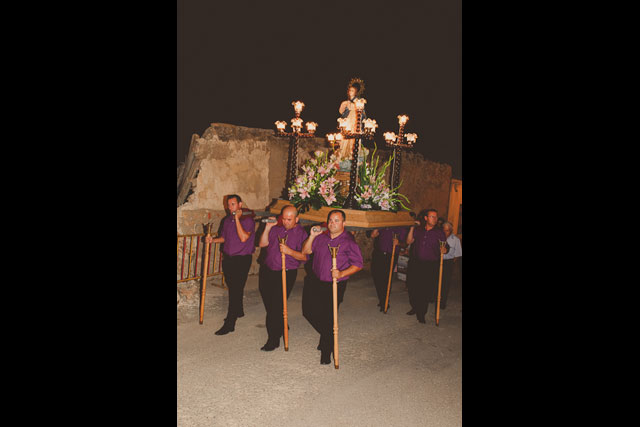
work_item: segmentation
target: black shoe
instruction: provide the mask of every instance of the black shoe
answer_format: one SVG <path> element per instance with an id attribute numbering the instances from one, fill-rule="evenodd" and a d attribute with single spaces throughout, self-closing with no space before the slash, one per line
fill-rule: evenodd
<path id="1" fill-rule="evenodd" d="M 417 320 L 421 323 L 426 323 L 425 316 L 426 315 L 422 315 L 416 314 Z"/>
<path id="2" fill-rule="evenodd" d="M 243 315 L 245 315 L 243 311 L 241 311 L 241 313 L 236 317 L 240 318 L 245 316 Z"/>
<path id="3" fill-rule="evenodd" d="M 261 350 L 266 351 L 272 351 L 277 348 L 279 347 L 279 341 L 277 342 L 273 342 L 267 341 L 267 342 L 261 349 Z"/>
<path id="4" fill-rule="evenodd" d="M 217 331 L 214 333 L 217 335 L 224 335 L 234 331 L 235 329 L 235 325 L 231 323 L 225 322 L 221 328 Z"/>
<path id="5" fill-rule="evenodd" d="M 323 351 L 322 350 L 320 363 L 323 364 L 330 364 L 331 362 L 331 351 Z"/>
<path id="6" fill-rule="evenodd" d="M 416 314 L 415 310 L 413 309 L 412 309 L 405 314 L 409 315 L 413 315 Z"/>

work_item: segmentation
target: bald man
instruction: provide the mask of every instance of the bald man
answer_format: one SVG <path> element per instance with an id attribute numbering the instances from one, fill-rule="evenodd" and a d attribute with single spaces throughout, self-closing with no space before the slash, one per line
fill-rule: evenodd
<path id="1" fill-rule="evenodd" d="M 259 272 L 259 289 L 266 312 L 266 326 L 268 337 L 266 344 L 260 349 L 264 351 L 271 351 L 278 347 L 284 331 L 282 283 L 282 254 L 285 254 L 286 286 L 286 295 L 288 299 L 296 280 L 297 270 L 307 259 L 301 252 L 303 242 L 307 239 L 308 233 L 300 226 L 297 209 L 293 206 L 287 206 L 282 209 L 281 216 L 281 225 L 268 222 L 260 239 L 259 246 L 266 249 L 266 256 Z M 279 243 L 279 238 L 287 238 L 284 244 Z M 276 220 L 275 216 L 269 219 Z"/>
<path id="2" fill-rule="evenodd" d="M 352 234 L 345 230 L 346 218 L 345 212 L 341 210 L 331 210 L 327 216 L 327 231 L 323 233 L 320 227 L 313 227 L 309 236 L 302 246 L 302 253 L 306 255 L 313 254 L 312 273 L 310 278 L 303 289 L 302 304 L 303 315 L 320 335 L 320 341 L 317 348 L 321 351 L 321 364 L 330 364 L 333 350 L 333 278 L 337 279 L 337 298 L 338 308 L 343 300 L 349 277 L 363 268 L 363 258 L 359 247 Z M 332 255 L 329 247 L 339 247 L 336 259 L 336 269 L 333 269 Z"/>

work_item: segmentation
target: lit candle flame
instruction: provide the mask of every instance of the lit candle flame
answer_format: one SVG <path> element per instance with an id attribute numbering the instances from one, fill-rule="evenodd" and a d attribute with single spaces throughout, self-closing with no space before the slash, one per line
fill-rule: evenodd
<path id="1" fill-rule="evenodd" d="M 335 134 L 331 133 L 332 134 L 327 134 L 326 137 L 328 140 L 328 141 L 333 143 L 335 140 Z"/>
<path id="2" fill-rule="evenodd" d="M 417 138 L 417 134 L 413 133 L 409 133 L 405 135 L 406 139 L 409 144 L 413 144 L 416 142 Z"/>
<path id="3" fill-rule="evenodd" d="M 276 121 L 275 124 L 278 130 L 279 131 L 284 131 L 286 126 L 286 122 L 282 121 Z"/>
<path id="4" fill-rule="evenodd" d="M 357 110 L 358 110 L 362 111 L 364 108 L 367 101 L 363 98 L 359 98 L 354 101 Z"/>
<path id="5" fill-rule="evenodd" d="M 347 123 L 347 118 L 338 118 L 337 120 L 341 129 L 346 128 L 348 124 Z"/>
<path id="6" fill-rule="evenodd" d="M 343 139 L 343 137 L 341 133 L 336 133 L 335 136 L 335 141 L 338 142 L 342 141 Z"/>
<path id="7" fill-rule="evenodd" d="M 304 121 L 300 118 L 294 118 L 291 120 L 292 126 L 293 128 L 298 130 L 302 127 L 302 123 Z"/>
<path id="8" fill-rule="evenodd" d="M 299 101 L 295 101 L 291 103 L 294 107 L 295 112 L 299 114 L 303 109 L 305 105 L 303 102 Z"/>
<path id="9" fill-rule="evenodd" d="M 409 118 L 407 115 L 398 115 L 397 117 L 401 126 L 405 125 Z"/>
<path id="10" fill-rule="evenodd" d="M 378 126 L 376 122 L 376 120 L 368 118 L 363 121 L 365 128 L 366 131 L 375 132 L 375 130 Z"/>
<path id="11" fill-rule="evenodd" d="M 314 133 L 317 127 L 317 123 L 313 122 L 308 122 L 306 123 L 307 131 L 310 133 Z"/>
<path id="12" fill-rule="evenodd" d="M 393 132 L 385 132 L 384 135 L 384 137 L 387 142 L 395 142 L 395 141 L 397 137 L 395 133 Z"/>

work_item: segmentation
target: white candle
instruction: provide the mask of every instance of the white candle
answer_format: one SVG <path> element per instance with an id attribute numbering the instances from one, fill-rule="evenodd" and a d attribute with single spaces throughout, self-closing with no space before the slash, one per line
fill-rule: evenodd
<path id="1" fill-rule="evenodd" d="M 303 102 L 299 101 L 295 101 L 291 103 L 294 107 L 295 112 L 299 114 L 303 109 L 305 104 Z"/>
<path id="2" fill-rule="evenodd" d="M 313 122 L 308 122 L 306 123 L 307 131 L 310 133 L 314 133 L 317 127 L 317 123 Z"/>
<path id="3" fill-rule="evenodd" d="M 294 118 L 291 120 L 292 126 L 293 128 L 298 130 L 302 127 L 302 123 L 304 121 L 300 118 Z"/>
<path id="4" fill-rule="evenodd" d="M 397 137 L 394 132 L 385 132 L 384 135 L 385 140 L 388 142 L 395 142 L 395 141 Z"/>

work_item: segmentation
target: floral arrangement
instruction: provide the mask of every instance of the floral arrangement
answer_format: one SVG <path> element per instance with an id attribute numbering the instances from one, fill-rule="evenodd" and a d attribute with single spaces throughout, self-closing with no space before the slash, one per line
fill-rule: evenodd
<path id="1" fill-rule="evenodd" d="M 340 195 L 338 191 L 341 184 L 334 176 L 339 169 L 339 163 L 334 153 L 329 156 L 324 152 L 319 150 L 314 152 L 314 156 L 301 167 L 302 173 L 298 175 L 293 184 L 288 190 L 289 199 L 302 214 L 310 208 L 319 209 L 323 206 L 341 207 L 344 201 L 344 197 Z"/>
<path id="2" fill-rule="evenodd" d="M 378 170 L 379 161 L 379 157 L 374 157 L 378 147 L 376 146 L 372 154 L 370 162 L 364 161 L 359 168 L 359 183 L 356 189 L 355 198 L 360 205 L 360 209 L 374 209 L 387 210 L 396 212 L 400 207 L 405 210 L 410 210 L 401 202 L 404 200 L 409 203 L 408 198 L 397 191 L 403 183 L 392 189 L 385 181 L 384 176 L 386 170 L 393 160 L 393 155 Z"/>

